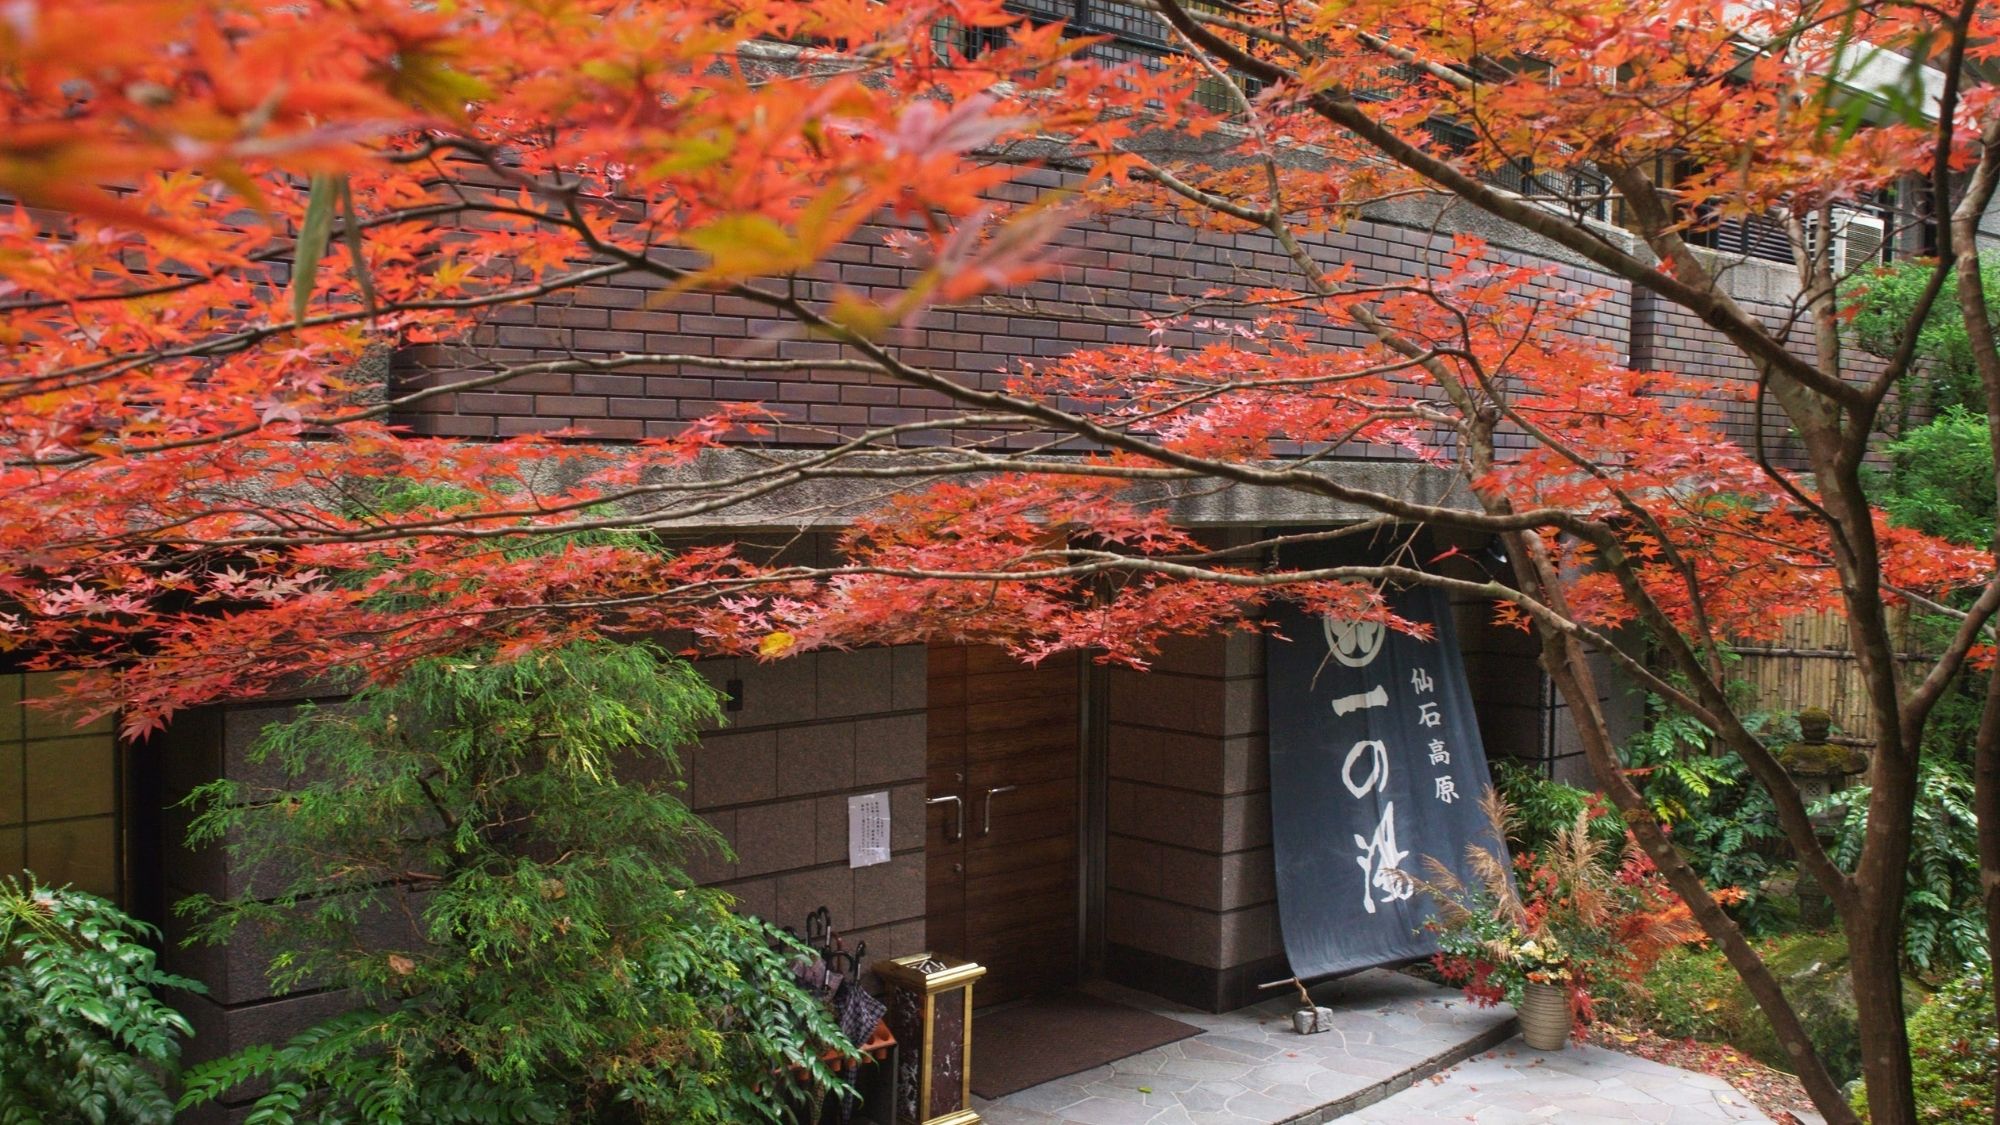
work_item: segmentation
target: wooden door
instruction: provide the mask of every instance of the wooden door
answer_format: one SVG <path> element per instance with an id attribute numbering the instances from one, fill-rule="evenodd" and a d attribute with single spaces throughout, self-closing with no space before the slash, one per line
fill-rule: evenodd
<path id="1" fill-rule="evenodd" d="M 1030 669 L 995 648 L 938 647 L 929 651 L 928 925 L 930 947 L 976 960 L 990 969 L 976 992 L 981 1004 L 1001 1002 L 1072 983 L 1077 973 L 1079 672 L 1075 656 L 1052 658 Z"/>

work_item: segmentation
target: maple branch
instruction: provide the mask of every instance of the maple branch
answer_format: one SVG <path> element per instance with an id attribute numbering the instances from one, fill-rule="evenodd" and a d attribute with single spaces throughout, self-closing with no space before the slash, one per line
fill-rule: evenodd
<path id="1" fill-rule="evenodd" d="M 1943 208 L 1951 198 L 1951 155 L 1955 149 L 1957 115 L 1970 23 L 1977 12 L 1980 0 L 1965 0 L 1959 10 L 1940 21 L 1952 31 L 1943 70 L 1944 86 L 1940 94 L 1932 162 L 1931 189 L 1934 207 Z M 1935 306 L 1955 267 L 1954 239 L 1958 236 L 1948 216 L 1936 224 L 1938 232 L 1938 261 L 1899 330 L 1897 346 L 1886 366 L 1870 386 L 1870 394 L 1880 402 L 1911 368 L 1921 343 L 1921 329 Z M 1985 182 L 1988 198 L 1977 205 L 1982 215 L 1991 200 L 1992 181 Z"/>
<path id="2" fill-rule="evenodd" d="M 1671 262 L 1679 276 L 1666 274 L 1515 194 L 1492 187 L 1413 144 L 1360 109 L 1350 93 L 1313 90 L 1304 99 L 1320 115 L 1371 144 L 1389 158 L 1486 211 L 1544 238 L 1689 309 L 1754 357 L 1835 401 L 1860 405 L 1860 389 L 1829 378 L 1787 350 L 1729 297 L 1679 240 L 1661 228 L 1647 231 L 1665 261 Z M 1188 13 L 1179 0 L 1154 0 L 1162 14 L 1180 31 L 1203 48 L 1267 83 L 1298 83 L 1298 75 L 1237 48 L 1212 33 Z"/>
<path id="3" fill-rule="evenodd" d="M 230 262 L 205 272 L 198 272 L 173 282 L 132 289 L 0 302 L 0 315 L 47 310 L 55 308 L 155 298 L 187 291 L 216 281 L 240 269 L 240 263 Z M 466 200 L 403 209 L 369 217 L 333 230 L 336 236 L 347 230 L 362 230 L 461 213 L 472 210 L 500 213 L 524 213 L 516 208 L 479 204 Z M 296 243 L 282 241 L 244 257 L 248 264 L 266 264 L 284 260 L 297 252 Z M 20 377 L 0 376 L 0 384 L 14 381 Z"/>
<path id="4" fill-rule="evenodd" d="M 48 383 L 67 381 L 74 387 L 110 378 L 144 366 L 180 359 L 228 356 L 302 328 L 332 326 L 374 319 L 379 313 L 358 308 L 277 322 L 268 321 L 196 343 L 117 356 L 18 378 L 16 382 L 36 381 L 32 390 L 18 393 L 46 393 L 53 389 Z M 426 298 L 401 301 L 389 307 L 389 311 L 469 311 L 525 301 L 619 273 L 626 267 L 613 263 L 578 270 L 554 279 L 463 298 Z"/>

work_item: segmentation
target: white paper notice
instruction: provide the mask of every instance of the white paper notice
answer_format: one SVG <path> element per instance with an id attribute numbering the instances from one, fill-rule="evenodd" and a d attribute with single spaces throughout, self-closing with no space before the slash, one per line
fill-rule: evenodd
<path id="1" fill-rule="evenodd" d="M 890 858 L 890 818 L 889 795 L 886 791 L 848 797 L 850 868 L 857 868 L 888 862 Z"/>

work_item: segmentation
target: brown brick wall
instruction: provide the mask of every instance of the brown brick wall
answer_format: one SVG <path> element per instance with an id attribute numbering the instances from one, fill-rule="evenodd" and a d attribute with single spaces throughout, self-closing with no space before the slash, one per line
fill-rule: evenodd
<path id="1" fill-rule="evenodd" d="M 1156 342 L 1141 325 L 1146 318 L 1181 311 L 1187 299 L 1213 289 L 1279 283 L 1293 276 L 1293 264 L 1267 235 L 1203 233 L 1170 221 L 1121 217 L 1078 224 L 1065 232 L 1055 249 L 1060 265 L 1051 277 L 1006 296 L 1005 303 L 1033 306 L 936 309 L 890 338 L 905 359 L 983 388 L 999 388 L 1002 370 L 1023 358 L 1059 356 L 1095 344 Z M 860 372 L 819 370 L 749 376 L 681 368 L 633 369 L 615 373 L 542 375 L 434 399 L 404 421 L 419 433 L 486 438 L 569 426 L 614 440 L 664 435 L 726 401 L 759 401 L 790 421 L 774 435 L 779 444 L 820 445 L 864 427 L 918 421 L 950 412 L 942 395 Z M 840 350 L 830 342 L 800 339 L 796 330 L 743 298 L 706 293 L 660 297 L 657 278 L 628 273 L 529 305 L 502 308 L 466 343 L 406 349 L 399 359 L 400 377 L 412 387 L 513 362 L 636 351 L 765 358 L 834 358 Z M 1382 222 L 1360 221 L 1304 239 L 1327 267 L 1353 263 L 1362 282 L 1395 281 L 1425 272 L 1452 252 L 1451 235 Z M 887 228 L 867 227 L 806 275 L 801 291 L 815 299 L 828 299 L 837 286 L 890 294 L 915 281 L 917 270 L 881 243 Z M 1542 285 L 1549 290 L 1600 291 L 1607 296 L 1583 323 L 1622 357 L 1633 317 L 1629 286 L 1600 271 L 1566 264 Z M 1157 340 L 1172 347 L 1196 344 L 1193 334 L 1175 329 Z M 1321 335 L 1330 344 L 1358 343 L 1355 333 L 1329 330 Z M 1015 184 L 999 194 L 1024 199 L 1038 189 Z M 1357 455 L 1401 458 L 1399 449 L 1367 448 Z M 1523 255 L 1495 251 L 1504 261 L 1544 265 Z M 1060 182 L 1052 173 L 1037 180 L 1043 187 Z M 937 440 L 919 433 L 911 444 Z"/>
<path id="2" fill-rule="evenodd" d="M 1283 281 L 1293 275 L 1290 261 L 1265 235 L 1198 232 L 1178 223 L 1133 217 L 1079 223 L 1059 238 L 1053 276 L 978 307 L 931 310 L 890 337 L 904 359 L 982 388 L 999 388 L 1002 370 L 1024 358 L 1051 357 L 1105 343 L 1195 344 L 1193 334 L 1175 329 L 1154 341 L 1140 324 L 1148 317 L 1176 312 L 1203 291 Z M 598 374 L 545 374 L 429 400 L 401 421 L 420 433 L 478 438 L 569 427 L 616 440 L 665 435 L 725 402 L 760 401 L 784 418 L 772 440 L 788 445 L 820 445 L 867 427 L 914 422 L 952 412 L 943 395 L 862 372 L 819 370 L 753 376 L 662 366 Z M 802 359 L 836 358 L 842 350 L 828 341 L 802 339 L 794 327 L 741 297 L 698 293 L 662 297 L 657 278 L 630 272 L 532 304 L 499 308 L 467 341 L 405 349 L 398 358 L 399 379 L 411 388 L 513 362 L 642 351 L 714 356 Z M 1543 289 L 1602 295 L 1580 325 L 1631 364 L 1754 383 L 1752 367 L 1720 335 L 1687 312 L 1600 270 L 1555 262 Z M 1398 280 L 1429 271 L 1451 251 L 1451 234 L 1377 220 L 1304 238 L 1324 265 L 1355 264 L 1361 283 Z M 840 287 L 882 294 L 898 292 L 918 276 L 911 263 L 882 244 L 885 227 L 865 227 L 804 276 L 800 292 L 824 301 Z M 1787 298 L 1770 293 L 1779 267 L 1755 261 L 1723 270 L 1722 279 L 1752 313 L 1809 349 L 1810 335 Z M 1763 435 L 1774 459 L 1796 465 L 1798 456 L 1781 418 L 1766 416 Z M 1726 403 L 1732 434 L 1748 445 L 1754 420 L 1749 401 Z M 1491 253 L 1512 265 L 1547 266 L 1547 260 L 1495 246 Z M 1347 452 L 1371 458 L 1408 456 L 1401 450 L 1364 446 Z M 1330 345 L 1357 343 L 1354 333 L 1328 330 L 1320 337 Z M 1001 196 L 1024 199 L 1039 188 L 1013 184 Z M 1850 371 L 1867 372 L 1876 360 L 1851 354 Z M 907 444 L 935 444 L 941 436 L 920 432 L 903 439 Z M 1519 433 L 1502 432 L 1503 448 L 1526 443 Z M 1035 181 L 1044 188 L 1060 180 L 1047 172 Z"/>

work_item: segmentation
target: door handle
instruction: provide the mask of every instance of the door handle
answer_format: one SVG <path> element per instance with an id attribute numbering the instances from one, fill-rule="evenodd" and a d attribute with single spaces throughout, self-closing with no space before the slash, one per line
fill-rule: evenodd
<path id="1" fill-rule="evenodd" d="M 947 803 L 955 805 L 954 827 L 947 830 L 946 842 L 956 842 L 964 837 L 964 804 L 960 796 L 956 794 L 926 799 L 926 807 Z"/>
<path id="2" fill-rule="evenodd" d="M 991 814 L 994 795 L 1016 791 L 1018 785 L 1006 785 L 985 789 L 984 794 L 984 800 L 982 824 L 980 835 L 985 836 L 990 834 L 991 828 Z"/>

